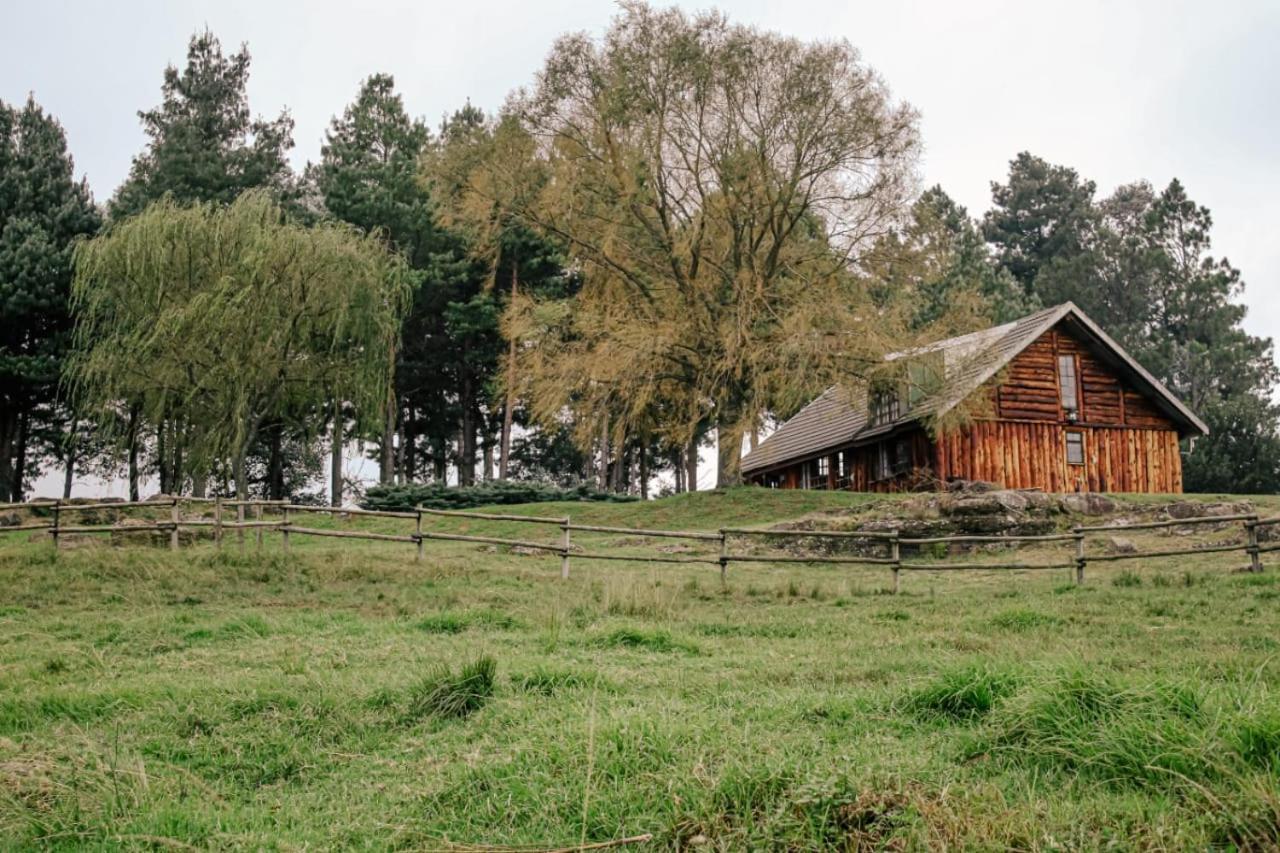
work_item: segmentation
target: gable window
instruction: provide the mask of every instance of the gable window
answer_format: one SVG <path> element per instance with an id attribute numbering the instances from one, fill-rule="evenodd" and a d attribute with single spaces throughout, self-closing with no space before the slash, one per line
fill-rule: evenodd
<path id="1" fill-rule="evenodd" d="M 871 425 L 880 425 L 890 423 L 897 420 L 901 415 L 901 409 L 900 396 L 896 388 L 884 388 L 874 392 L 871 397 L 870 404 Z"/>
<path id="2" fill-rule="evenodd" d="M 1068 464 L 1075 465 L 1082 465 L 1085 463 L 1084 450 L 1084 437 L 1082 432 L 1069 430 L 1065 433 L 1066 445 L 1066 460 Z"/>
<path id="3" fill-rule="evenodd" d="M 1058 360 L 1058 368 L 1061 406 L 1067 414 L 1069 419 L 1073 419 L 1079 412 L 1078 388 L 1076 362 L 1074 355 L 1059 355 Z"/>

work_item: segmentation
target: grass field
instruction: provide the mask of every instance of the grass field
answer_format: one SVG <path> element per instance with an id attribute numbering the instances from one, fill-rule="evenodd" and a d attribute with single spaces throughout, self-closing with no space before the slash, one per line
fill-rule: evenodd
<path id="1" fill-rule="evenodd" d="M 560 582 L 558 560 L 443 542 L 428 543 L 428 561 L 415 566 L 412 546 L 297 538 L 287 560 L 272 535 L 260 555 L 200 545 L 176 553 L 148 548 L 71 547 L 54 556 L 47 543 L 0 540 L 0 848 L 264 849 L 429 848 L 489 844 L 563 846 L 652 832 L 653 843 L 624 849 L 919 849 L 923 848 L 1132 849 L 1274 848 L 1280 840 L 1280 568 L 1256 576 L 1233 573 L 1242 555 L 1207 555 L 1135 566 L 1091 567 L 1085 588 L 1071 586 L 1067 572 L 909 576 L 901 596 L 887 595 L 883 568 L 734 566 L 724 590 L 715 568 L 574 561 L 573 578 Z M 703 529 L 778 520 L 853 503 L 855 496 L 744 490 L 631 505 L 542 505 L 518 510 L 605 524 Z M 527 527 L 441 521 L 440 529 L 529 536 Z M 604 544 L 623 549 L 636 543 L 617 536 Z"/>

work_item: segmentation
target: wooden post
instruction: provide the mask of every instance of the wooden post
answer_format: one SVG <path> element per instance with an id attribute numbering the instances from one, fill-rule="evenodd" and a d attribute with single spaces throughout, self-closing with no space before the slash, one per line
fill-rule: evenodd
<path id="1" fill-rule="evenodd" d="M 896 529 L 891 540 L 890 538 L 890 556 L 893 561 L 892 565 L 893 581 L 893 591 L 894 595 L 900 594 L 900 581 L 901 563 L 900 550 L 899 533 Z"/>
<path id="2" fill-rule="evenodd" d="M 727 588 L 727 565 L 728 561 L 727 548 L 727 535 L 725 529 L 719 529 L 720 541 L 719 568 L 722 589 Z"/>
<path id="3" fill-rule="evenodd" d="M 50 532 L 55 552 L 59 549 L 59 536 L 60 512 L 61 500 L 55 500 L 53 507 L 53 524 Z"/>
<path id="4" fill-rule="evenodd" d="M 245 519 L 245 507 L 242 496 L 237 495 L 236 520 L 238 525 L 243 525 Z M 243 556 L 244 552 L 245 539 L 243 526 L 237 527 L 237 540 L 240 554 Z"/>
<path id="5" fill-rule="evenodd" d="M 571 525 L 569 517 L 565 517 L 561 525 L 562 534 L 561 545 L 561 580 L 567 580 L 570 575 L 570 558 L 571 536 L 570 529 Z"/>
<path id="6" fill-rule="evenodd" d="M 214 508 L 214 541 L 215 547 L 220 553 L 222 546 L 222 538 L 223 534 L 222 525 L 222 497 L 219 495 L 215 497 Z"/>
<path id="7" fill-rule="evenodd" d="M 1083 532 L 1078 525 L 1072 529 L 1075 537 L 1075 559 L 1076 577 L 1075 581 L 1077 586 L 1083 585 L 1085 577 L 1085 567 L 1086 563 L 1085 548 L 1085 537 Z"/>
<path id="8" fill-rule="evenodd" d="M 1260 555 L 1257 519 L 1256 516 L 1244 522 L 1246 528 L 1248 545 L 1247 548 L 1250 558 L 1250 571 L 1254 573 L 1259 573 L 1263 571 Z"/>
<path id="9" fill-rule="evenodd" d="M 170 533 L 170 549 L 176 552 L 179 548 L 179 532 L 178 528 L 179 516 L 179 499 L 173 498 L 171 505 L 171 521 L 172 525 Z"/>
<path id="10" fill-rule="evenodd" d="M 263 528 L 259 526 L 255 531 L 256 541 L 255 548 L 256 552 L 260 553 L 263 545 Z M 261 503 L 257 503 L 254 508 L 254 518 L 255 522 L 261 522 L 263 515 L 263 508 Z"/>
<path id="11" fill-rule="evenodd" d="M 424 553 L 424 544 L 425 540 L 422 536 L 422 512 L 420 507 L 417 512 L 415 534 L 417 538 L 416 545 L 416 556 L 415 561 L 420 564 L 423 561 Z"/>
<path id="12" fill-rule="evenodd" d="M 287 505 L 282 508 L 282 524 L 280 528 L 282 535 L 282 549 L 284 554 L 288 555 L 290 551 L 290 536 L 289 531 L 290 519 L 288 506 Z"/>

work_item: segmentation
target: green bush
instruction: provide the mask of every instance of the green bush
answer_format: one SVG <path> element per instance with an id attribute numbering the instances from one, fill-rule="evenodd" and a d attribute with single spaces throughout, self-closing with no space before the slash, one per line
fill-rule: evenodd
<path id="1" fill-rule="evenodd" d="M 551 485 L 528 482 L 494 481 L 467 487 L 454 487 L 436 483 L 426 484 L 382 485 L 371 487 L 360 504 L 363 508 L 377 510 L 408 511 L 420 506 L 435 509 L 465 509 L 485 506 L 519 504 L 556 501 L 628 502 L 638 500 L 635 496 L 599 491 L 585 484 L 574 488 L 563 488 Z"/>

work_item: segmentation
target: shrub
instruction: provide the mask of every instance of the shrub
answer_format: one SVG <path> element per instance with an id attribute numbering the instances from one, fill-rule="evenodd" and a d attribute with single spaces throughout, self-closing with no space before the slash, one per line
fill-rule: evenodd
<path id="1" fill-rule="evenodd" d="M 456 676 L 446 665 L 410 689 L 408 706 L 405 716 L 406 721 L 414 721 L 429 716 L 445 718 L 465 718 L 485 705 L 493 693 L 497 662 L 490 656 L 482 656 L 472 663 L 464 666 Z"/>
<path id="2" fill-rule="evenodd" d="M 505 481 L 495 481 L 467 487 L 453 487 L 438 483 L 394 485 L 378 485 L 369 489 L 360 504 L 365 509 L 409 511 L 420 505 L 435 509 L 465 509 L 484 506 L 532 503 L 554 501 L 628 502 L 639 500 L 634 496 L 599 491 L 585 484 L 574 488 L 562 488 L 546 484 Z"/>

